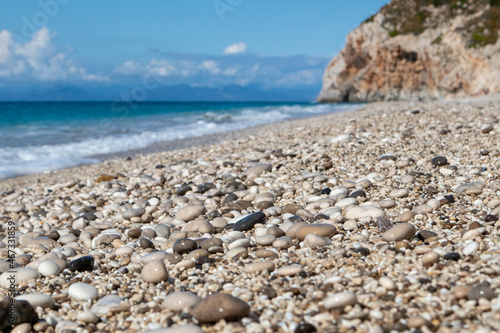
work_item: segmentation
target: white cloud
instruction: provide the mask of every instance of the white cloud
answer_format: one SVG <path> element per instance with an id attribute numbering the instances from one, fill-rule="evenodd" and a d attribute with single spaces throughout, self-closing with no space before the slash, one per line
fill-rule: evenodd
<path id="1" fill-rule="evenodd" d="M 224 53 L 225 54 L 239 54 L 244 53 L 246 52 L 248 48 L 246 43 L 242 42 L 237 42 L 225 48 Z"/>
<path id="2" fill-rule="evenodd" d="M 128 75 L 134 75 L 141 74 L 144 70 L 144 68 L 139 62 L 129 61 L 117 67 L 114 71 L 119 74 Z"/>
<path id="3" fill-rule="evenodd" d="M 69 58 L 71 52 L 71 48 L 64 50 L 58 50 L 53 43 L 53 39 L 56 34 L 50 32 L 45 26 L 32 35 L 32 39 L 25 43 L 18 42 L 12 37 L 12 33 L 7 30 L 0 31 L 0 78 L 26 82 L 31 79 L 48 82 L 65 81 L 105 81 L 109 79 L 104 76 L 92 74 L 87 74 L 86 69 L 75 64 L 73 60 Z"/>
<path id="4" fill-rule="evenodd" d="M 208 72 L 212 74 L 216 74 L 220 73 L 220 69 L 217 62 L 212 60 L 207 60 L 203 61 L 202 65 L 198 66 L 199 69 L 203 69 L 208 71 Z"/>
<path id="5" fill-rule="evenodd" d="M 151 73 L 154 74 L 164 77 L 172 75 L 176 73 L 176 69 L 169 61 L 165 60 L 158 60 L 154 59 L 146 66 L 146 70 Z"/>

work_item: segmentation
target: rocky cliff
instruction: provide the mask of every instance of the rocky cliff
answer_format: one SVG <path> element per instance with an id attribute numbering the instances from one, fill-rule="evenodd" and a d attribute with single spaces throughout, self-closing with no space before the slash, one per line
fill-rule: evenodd
<path id="1" fill-rule="evenodd" d="M 348 35 L 344 49 L 329 63 L 324 76 L 322 89 L 318 98 L 318 102 L 369 102 L 386 100 L 426 100 L 448 98 L 458 98 L 496 92 L 500 92 L 500 0 L 393 0 L 376 14 L 365 21 Z"/>

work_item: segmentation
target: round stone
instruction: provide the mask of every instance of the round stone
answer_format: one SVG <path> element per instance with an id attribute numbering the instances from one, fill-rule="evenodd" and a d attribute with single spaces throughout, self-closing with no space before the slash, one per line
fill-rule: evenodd
<path id="1" fill-rule="evenodd" d="M 182 254 L 188 253 L 198 248 L 198 244 L 193 240 L 185 238 L 176 241 L 173 245 L 172 250 L 177 253 Z"/>
<path id="2" fill-rule="evenodd" d="M 263 173 L 272 169 L 272 165 L 268 163 L 258 163 L 260 164 L 256 164 L 248 168 L 245 172 L 245 174 L 249 176 L 259 176 Z"/>
<path id="3" fill-rule="evenodd" d="M 198 296 L 191 292 L 178 291 L 170 294 L 164 298 L 164 308 L 170 310 L 179 312 L 185 309 L 191 308 L 200 302 L 202 300 Z"/>
<path id="4" fill-rule="evenodd" d="M 408 190 L 404 189 L 398 189 L 400 190 L 395 190 L 390 193 L 389 196 L 393 198 L 400 198 L 407 197 L 409 194 Z"/>
<path id="5" fill-rule="evenodd" d="M 68 289 L 68 293 L 73 299 L 78 300 L 84 300 L 82 301 L 95 299 L 98 295 L 98 289 L 93 286 L 89 284 L 85 283 L 73 283 Z"/>
<path id="6" fill-rule="evenodd" d="M 200 248 L 207 250 L 208 250 L 213 247 L 218 246 L 222 246 L 223 242 L 220 238 L 210 238 L 203 240 L 200 244 Z"/>
<path id="7" fill-rule="evenodd" d="M 233 229 L 237 231 L 246 231 L 250 230 L 254 228 L 255 224 L 259 223 L 263 223 L 266 217 L 265 213 L 259 212 L 255 212 L 257 213 L 250 214 L 241 219 L 237 222 L 234 225 Z"/>
<path id="8" fill-rule="evenodd" d="M 217 322 L 222 319 L 228 320 L 232 320 L 247 316 L 250 314 L 250 308 L 247 303 L 240 299 L 227 294 L 214 294 L 207 297 L 200 302 L 193 308 L 192 313 L 193 317 L 197 319 L 200 322 Z"/>
<path id="9" fill-rule="evenodd" d="M 164 224 L 160 224 L 156 226 L 155 231 L 155 232 L 158 237 L 168 238 L 170 235 L 170 229 L 168 225 Z"/>
<path id="10" fill-rule="evenodd" d="M 265 270 L 269 272 L 273 271 L 275 268 L 275 264 L 272 262 L 267 261 L 263 261 L 261 262 L 256 262 L 248 264 L 243 268 L 243 272 L 246 273 L 252 273 L 261 272 Z"/>
<path id="11" fill-rule="evenodd" d="M 295 328 L 294 333 L 312 333 L 317 332 L 317 330 L 315 326 L 309 323 L 302 322 Z"/>
<path id="12" fill-rule="evenodd" d="M 175 218 L 186 222 L 190 221 L 198 217 L 206 212 L 206 209 L 204 205 L 192 205 L 194 206 L 190 206 L 180 209 L 176 214 Z"/>
<path id="13" fill-rule="evenodd" d="M 309 234 L 305 237 L 304 242 L 304 243 L 307 247 L 314 248 L 320 248 L 332 244 L 332 240 L 319 236 L 315 234 Z"/>
<path id="14" fill-rule="evenodd" d="M 463 252 L 464 256 L 470 255 L 475 253 L 474 252 L 478 250 L 479 246 L 479 243 L 475 241 L 472 242 L 468 244 L 464 247 Z"/>
<path id="15" fill-rule="evenodd" d="M 303 272 L 303 268 L 301 265 L 295 264 L 293 265 L 283 266 L 277 270 L 276 274 L 282 276 L 293 276 Z"/>
<path id="16" fill-rule="evenodd" d="M 53 261 L 49 260 L 45 260 L 38 264 L 37 269 L 40 274 L 44 276 L 51 276 L 58 275 L 61 271 L 61 270 L 58 264 Z"/>
<path id="17" fill-rule="evenodd" d="M 146 282 L 155 283 L 159 283 L 168 279 L 169 275 L 167 269 L 162 261 L 154 261 L 147 264 L 142 268 L 141 273 L 141 278 Z"/>
<path id="18" fill-rule="evenodd" d="M 321 224 L 309 224 L 301 226 L 297 229 L 295 233 L 295 237 L 301 241 L 305 239 L 308 234 L 313 234 L 324 237 L 330 238 L 337 233 L 336 227 L 330 224 L 323 223 Z"/>
<path id="19" fill-rule="evenodd" d="M 168 328 L 157 329 L 149 331 L 142 331 L 145 333 L 202 333 L 206 332 L 204 331 L 199 327 L 191 324 L 187 324 L 185 325 L 181 325 Z"/>
<path id="20" fill-rule="evenodd" d="M 339 292 L 341 293 L 337 293 L 330 296 L 324 300 L 324 305 L 327 310 L 338 308 L 342 308 L 348 305 L 352 305 L 356 304 L 357 300 L 357 298 L 355 294 L 351 292 Z"/>
<path id="21" fill-rule="evenodd" d="M 43 308 L 47 308 L 52 306 L 55 302 L 53 298 L 49 295 L 48 295 L 41 293 L 37 293 L 33 294 L 28 294 L 15 297 L 16 300 L 23 300 L 28 302 L 35 308 L 39 307 Z"/>
<path id="22" fill-rule="evenodd" d="M 355 220 L 360 219 L 369 218 L 374 220 L 379 217 L 381 216 L 385 216 L 385 212 L 380 208 L 375 206 L 367 205 L 363 205 L 365 206 L 357 206 L 350 209 L 346 212 L 346 218 Z"/>
<path id="23" fill-rule="evenodd" d="M 400 223 L 384 232 L 382 236 L 382 239 L 386 241 L 398 241 L 406 239 L 409 239 L 415 235 L 416 229 L 412 224 L 406 223 Z"/>
<path id="24" fill-rule="evenodd" d="M 13 284 L 17 286 L 21 283 L 26 282 L 32 280 L 36 280 L 40 278 L 40 274 L 35 269 L 24 267 L 16 268 L 7 271 L 0 275 L 0 286 L 7 289 Z M 15 279 L 11 279 L 12 276 Z"/>
<path id="25" fill-rule="evenodd" d="M 475 286 L 469 291 L 468 295 L 468 299 L 471 300 L 480 300 L 478 299 L 483 298 L 489 300 L 490 300 L 496 297 L 495 291 L 492 289 L 488 283 L 482 283 Z"/>
<path id="26" fill-rule="evenodd" d="M 94 258 L 91 256 L 84 256 L 77 259 L 71 261 L 68 265 L 69 270 L 74 272 L 76 271 L 80 272 L 87 271 L 91 271 L 93 270 L 94 262 Z"/>
<path id="27" fill-rule="evenodd" d="M 440 166 L 448 164 L 447 158 L 443 156 L 437 156 L 433 158 L 432 157 L 431 164 L 435 166 Z"/>
<path id="28" fill-rule="evenodd" d="M 485 187 L 484 183 L 480 182 L 473 182 L 469 183 L 464 183 L 460 185 L 455 188 L 455 192 L 460 195 L 467 194 L 480 194 L 484 188 Z"/>
<path id="29" fill-rule="evenodd" d="M 439 254 L 433 251 L 432 251 L 424 254 L 422 258 L 422 262 L 424 266 L 430 266 L 437 262 L 439 259 Z"/>
<path id="30" fill-rule="evenodd" d="M 393 280 L 387 277 L 384 276 L 379 279 L 379 284 L 387 290 L 395 290 L 397 287 Z"/>
<path id="31" fill-rule="evenodd" d="M 129 220 L 134 217 L 141 217 L 145 212 L 145 210 L 141 208 L 137 209 L 129 209 L 123 212 L 122 214 L 122 218 L 126 220 Z"/>

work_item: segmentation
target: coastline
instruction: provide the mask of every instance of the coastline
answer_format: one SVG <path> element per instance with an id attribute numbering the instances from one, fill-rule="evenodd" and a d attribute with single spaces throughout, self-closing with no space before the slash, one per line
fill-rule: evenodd
<path id="1" fill-rule="evenodd" d="M 51 181 L 68 181 L 73 180 L 72 175 L 84 175 L 91 169 L 99 168 L 101 164 L 108 162 L 112 164 L 126 162 L 125 159 L 144 157 L 149 155 L 214 145 L 230 140 L 243 139 L 269 130 L 273 131 L 273 127 L 283 128 L 290 124 L 291 127 L 296 123 L 309 123 L 310 120 L 336 115 L 356 112 L 356 110 L 340 111 L 328 114 L 310 115 L 312 116 L 284 120 L 283 121 L 260 125 L 240 129 L 188 138 L 157 142 L 146 147 L 106 154 L 90 155 L 88 159 L 97 159 L 101 161 L 90 164 L 84 164 L 55 170 L 0 179 L 0 193 L 7 190 L 6 187 L 19 188 L 25 184 L 36 182 Z"/>

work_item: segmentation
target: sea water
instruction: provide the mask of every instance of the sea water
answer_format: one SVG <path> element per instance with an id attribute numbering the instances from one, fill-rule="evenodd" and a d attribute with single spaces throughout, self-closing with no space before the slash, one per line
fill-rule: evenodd
<path id="1" fill-rule="evenodd" d="M 141 149 L 158 142 L 181 139 L 234 130 L 291 119 L 355 109 L 358 105 L 346 104 L 285 103 L 249 103 L 157 102 L 122 104 L 98 102 L 63 102 L 59 103 L 51 102 L 30 103 L 14 102 L 2 102 L 0 106 L 0 179 L 79 165 L 100 162 L 94 155 L 111 154 L 134 149 Z"/>

